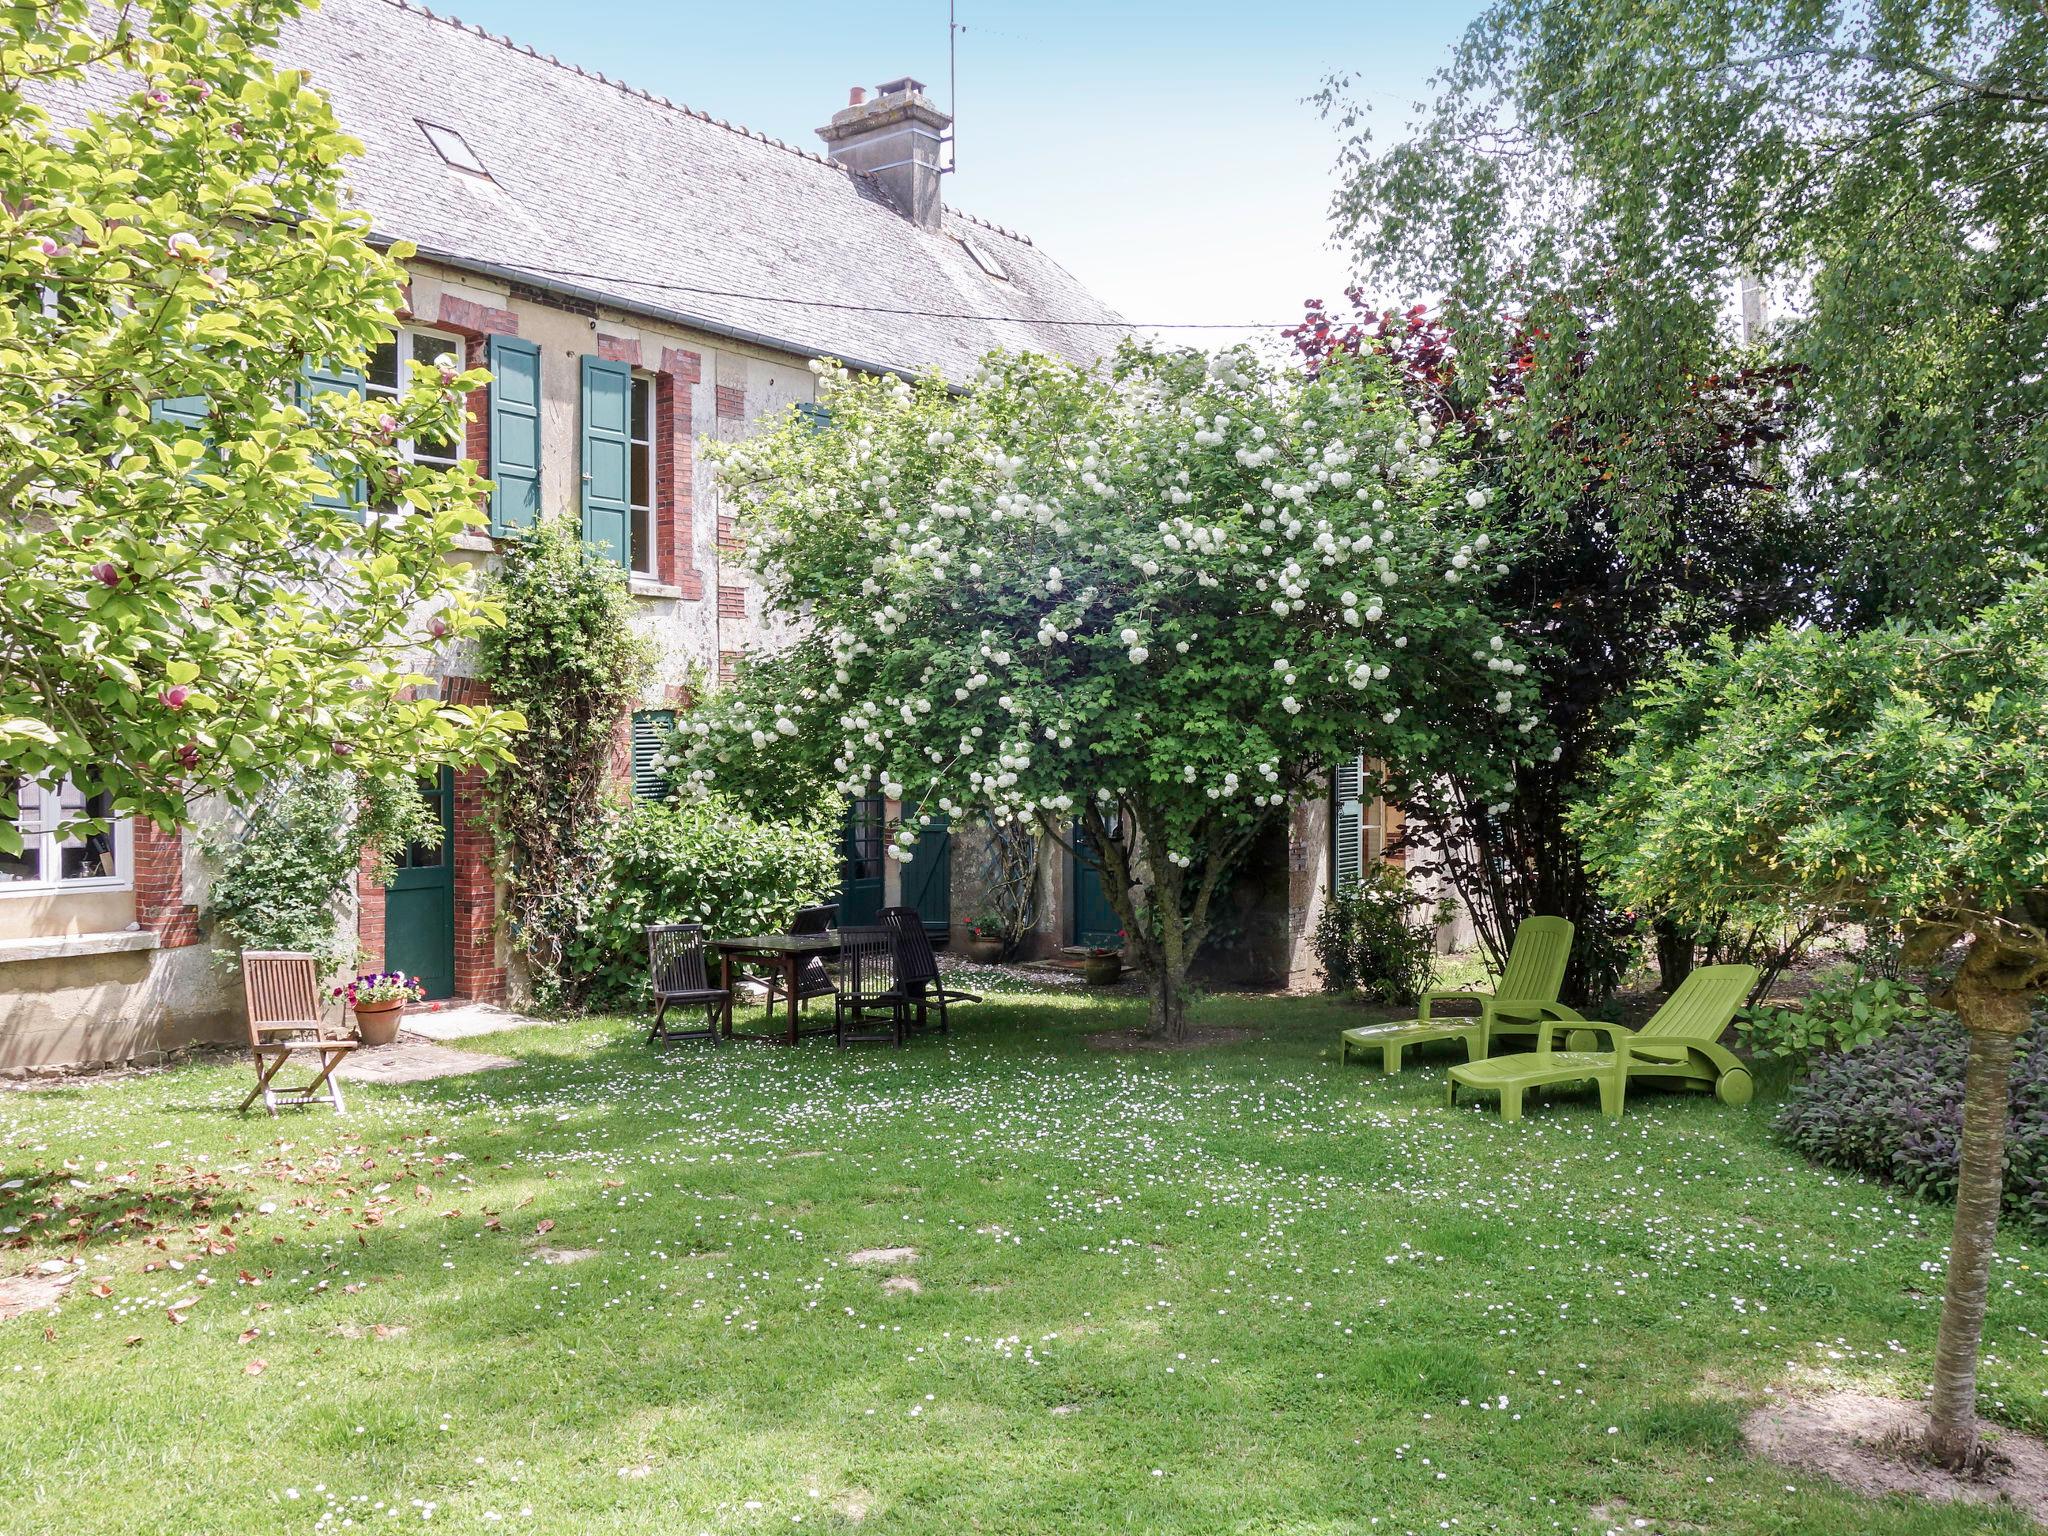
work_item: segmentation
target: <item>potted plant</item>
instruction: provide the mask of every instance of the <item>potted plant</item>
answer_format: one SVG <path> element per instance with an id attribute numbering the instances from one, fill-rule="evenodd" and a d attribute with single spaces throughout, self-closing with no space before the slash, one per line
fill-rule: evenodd
<path id="1" fill-rule="evenodd" d="M 995 963 L 1002 958 L 1005 942 L 1002 919 L 991 915 L 978 918 L 966 926 L 966 951 L 969 958 L 976 963 L 987 964 Z"/>
<path id="2" fill-rule="evenodd" d="M 366 1046 L 383 1046 L 396 1039 L 404 1006 L 424 999 L 424 989 L 417 979 L 400 972 L 363 973 L 333 991 L 353 1012 L 361 1041 Z"/>
<path id="3" fill-rule="evenodd" d="M 1121 947 L 1091 946 L 1084 956 L 1084 980 L 1089 986 L 1114 986 L 1120 979 L 1123 967 Z M 1118 937 L 1120 942 L 1124 936 L 1120 930 Z"/>

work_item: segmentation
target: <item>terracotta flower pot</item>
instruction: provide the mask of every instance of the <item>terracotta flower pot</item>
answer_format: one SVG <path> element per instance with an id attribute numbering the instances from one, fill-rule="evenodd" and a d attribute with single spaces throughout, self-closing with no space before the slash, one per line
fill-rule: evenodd
<path id="1" fill-rule="evenodd" d="M 355 1005 L 353 1011 L 362 1044 L 369 1047 L 388 1045 L 394 1041 L 398 1033 L 405 1006 L 402 1001 L 394 1000 L 385 1002 Z"/>
<path id="2" fill-rule="evenodd" d="M 1123 964 L 1122 957 L 1116 953 L 1102 956 L 1092 955 L 1086 957 L 1084 964 L 1084 981 L 1092 986 L 1113 986 L 1120 980 Z"/>
<path id="3" fill-rule="evenodd" d="M 970 960 L 978 964 L 991 964 L 999 961 L 1002 953 L 1002 941 L 998 938 L 969 937 L 965 944 L 965 951 Z"/>

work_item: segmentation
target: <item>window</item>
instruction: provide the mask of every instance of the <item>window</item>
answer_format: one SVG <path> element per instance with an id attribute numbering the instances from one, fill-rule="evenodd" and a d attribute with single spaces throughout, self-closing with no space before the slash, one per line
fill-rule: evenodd
<path id="1" fill-rule="evenodd" d="M 104 792 L 87 796 L 67 778 L 54 788 L 28 779 L 19 783 L 20 813 L 16 823 L 24 844 L 19 853 L 0 852 L 0 895 L 126 887 L 130 882 L 130 829 L 127 820 L 113 816 L 111 796 Z M 104 823 L 102 830 L 59 829 L 85 819 Z"/>
<path id="2" fill-rule="evenodd" d="M 429 143 L 447 164 L 454 168 L 489 179 L 490 173 L 459 131 L 449 127 L 419 119 L 415 119 Z"/>
<path id="3" fill-rule="evenodd" d="M 654 380 L 636 373 L 632 378 L 629 420 L 629 487 L 630 563 L 632 571 L 648 576 L 656 573 L 654 514 L 655 456 L 654 437 Z"/>
<path id="4" fill-rule="evenodd" d="M 961 236 L 960 242 L 977 266 L 989 276 L 1000 281 L 1008 281 L 1008 274 L 993 254 L 972 238 Z"/>
<path id="5" fill-rule="evenodd" d="M 413 361 L 432 366 L 442 355 L 451 355 L 460 368 L 465 350 L 461 339 L 423 330 L 405 329 L 372 351 L 363 382 L 364 393 L 371 398 L 395 399 L 409 387 L 412 378 L 406 364 Z M 400 443 L 401 453 L 410 461 L 442 469 L 454 467 L 463 457 L 461 441 L 405 440 Z M 384 496 L 372 502 L 374 509 L 386 513 L 396 512 L 396 497 Z"/>

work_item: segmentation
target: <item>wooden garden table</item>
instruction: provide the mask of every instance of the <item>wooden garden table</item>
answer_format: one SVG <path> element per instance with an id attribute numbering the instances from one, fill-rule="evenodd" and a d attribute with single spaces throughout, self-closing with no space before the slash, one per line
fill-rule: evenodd
<path id="1" fill-rule="evenodd" d="M 773 934 L 713 940 L 720 957 L 720 984 L 727 994 L 722 1010 L 721 1034 L 726 1038 L 763 1040 L 795 1045 L 803 1034 L 833 1034 L 833 1023 L 806 1028 L 801 1027 L 798 991 L 798 974 L 807 960 L 837 955 L 841 945 L 837 931 L 820 934 Z M 773 964 L 782 974 L 787 1010 L 787 1030 L 772 1033 L 740 1032 L 736 1037 L 732 1024 L 732 994 L 736 963 Z"/>

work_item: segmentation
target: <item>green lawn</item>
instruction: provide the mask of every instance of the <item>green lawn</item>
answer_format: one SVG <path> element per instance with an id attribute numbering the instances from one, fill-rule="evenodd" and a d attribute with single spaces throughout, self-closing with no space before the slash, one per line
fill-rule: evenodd
<path id="1" fill-rule="evenodd" d="M 1820 1379 L 1920 1391 L 1935 1332 L 1946 1213 L 1810 1168 L 1768 1138 L 1768 1110 L 1643 1095 L 1616 1125 L 1579 1097 L 1538 1103 L 1517 1129 L 1480 1110 L 1443 1111 L 1441 1059 L 1393 1080 L 1335 1063 L 1334 1033 L 1359 1014 L 1324 1001 L 1212 998 L 1201 1021 L 1258 1026 L 1264 1039 L 1177 1056 L 1104 1054 L 1082 1040 L 1135 1008 L 1071 992 L 996 998 L 910 1050 L 644 1048 L 631 1021 L 584 1021 L 472 1043 L 519 1057 L 519 1068 L 399 1089 L 352 1088 L 352 1113 L 237 1119 L 247 1067 L 207 1064 L 90 1088 L 0 1094 L 8 1273 L 91 1234 L 88 1268 L 56 1316 L 0 1323 L 0 1533 L 289 1532 L 417 1523 L 531 1532 L 1251 1532 L 2021 1532 L 2016 1515 L 1869 1502 L 1743 1457 L 1737 1424 L 1771 1385 Z M 1996 1267 L 1985 1384 L 1998 1418 L 2034 1429 L 2048 1416 L 2048 1298 L 2040 1248 L 2011 1237 Z M 912 1247 L 916 1260 L 857 1269 L 851 1253 Z M 542 1262 L 540 1246 L 596 1253 L 572 1265 Z"/>

